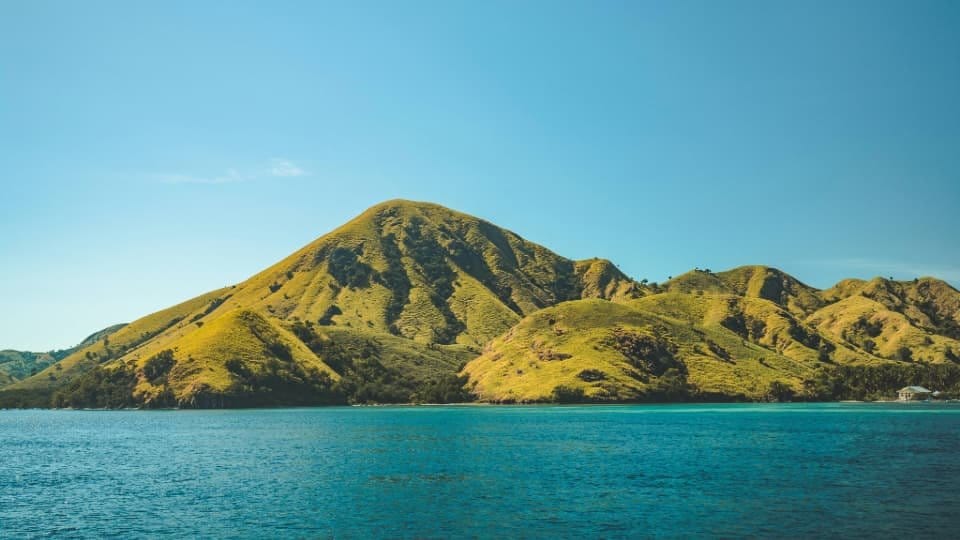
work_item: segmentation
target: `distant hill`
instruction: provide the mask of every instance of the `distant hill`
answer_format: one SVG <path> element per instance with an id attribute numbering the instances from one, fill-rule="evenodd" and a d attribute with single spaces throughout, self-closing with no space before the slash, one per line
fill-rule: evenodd
<path id="1" fill-rule="evenodd" d="M 90 345 L 122 328 L 125 324 L 119 324 L 104 329 L 93 334 L 84 339 L 81 343 L 68 349 L 45 352 L 34 352 L 10 350 L 0 350 L 0 388 L 4 387 L 34 375 L 68 356 L 77 350 Z"/>
<path id="2" fill-rule="evenodd" d="M 6 386 L 33 375 L 56 362 L 56 358 L 51 353 L 42 353 L 25 351 L 9 350 L 0 350 L 0 387 Z"/>
<path id="3" fill-rule="evenodd" d="M 0 406 L 199 407 L 462 401 L 518 402 L 827 399 L 888 395 L 892 385 L 933 381 L 938 388 L 960 390 L 960 293 L 942 281 L 926 278 L 908 282 L 846 280 L 822 292 L 773 267 L 745 266 L 721 272 L 697 269 L 658 285 L 634 281 L 604 259 L 570 260 L 486 221 L 429 203 L 390 201 L 374 207 L 242 283 L 199 296 L 90 339 L 39 372 L 0 390 Z"/>

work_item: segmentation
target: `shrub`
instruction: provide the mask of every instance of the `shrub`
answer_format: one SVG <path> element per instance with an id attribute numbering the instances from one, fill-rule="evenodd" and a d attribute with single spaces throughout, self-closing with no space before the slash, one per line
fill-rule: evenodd
<path id="1" fill-rule="evenodd" d="M 593 369 L 585 369 L 580 372 L 577 377 L 584 381 L 589 382 L 593 382 L 607 379 L 606 378 L 606 374 L 602 371 Z"/>
<path id="2" fill-rule="evenodd" d="M 266 344 L 266 347 L 268 354 L 277 359 L 287 362 L 293 362 L 293 357 L 290 348 L 287 344 L 277 341 L 273 341 Z"/>
<path id="3" fill-rule="evenodd" d="M 242 360 L 236 358 L 228 359 L 225 364 L 226 369 L 231 373 L 239 377 L 244 378 L 250 377 L 251 373 Z"/>
<path id="4" fill-rule="evenodd" d="M 342 310 L 336 305 L 330 305 L 325 311 L 318 321 L 318 324 L 322 326 L 327 326 L 335 324 L 332 319 L 334 316 L 342 314 Z"/>
<path id="5" fill-rule="evenodd" d="M 685 374 L 686 368 L 682 361 L 676 358 L 677 347 L 658 332 L 653 335 L 640 334 L 628 331 L 620 327 L 615 327 L 606 340 L 606 344 L 622 354 L 632 366 L 659 377 L 670 369 L 675 369 Z"/>
<path id="6" fill-rule="evenodd" d="M 578 403 L 586 401 L 586 396 L 584 390 L 581 388 L 562 385 L 558 385 L 553 390 L 551 394 L 551 401 L 558 403 Z"/>
<path id="7" fill-rule="evenodd" d="M 913 359 L 913 354 L 912 350 L 904 346 L 900 346 L 897 350 L 894 355 L 894 359 L 905 362 L 911 362 Z"/>
<path id="8" fill-rule="evenodd" d="M 828 363 L 832 362 L 831 353 L 837 348 L 832 344 L 823 340 L 818 349 L 818 360 L 822 362 Z"/>
<path id="9" fill-rule="evenodd" d="M 467 390 L 465 388 L 468 378 L 467 376 L 459 376 L 451 373 L 439 377 L 433 380 L 427 382 L 415 393 L 415 401 L 425 403 L 461 403 L 473 401 L 475 396 Z"/>
<path id="10" fill-rule="evenodd" d="M 793 400 L 794 392 L 790 386 L 778 380 L 773 380 L 769 386 L 765 398 L 767 401 L 782 402 Z"/>
<path id="11" fill-rule="evenodd" d="M 172 350 L 166 349 L 149 358 L 144 364 L 143 369 L 144 376 L 150 383 L 155 385 L 159 383 L 164 382 L 167 375 L 175 364 L 176 361 Z"/>
<path id="12" fill-rule="evenodd" d="M 367 286 L 373 272 L 370 266 L 360 261 L 357 253 L 352 250 L 342 247 L 338 247 L 331 252 L 328 258 L 328 268 L 330 273 L 337 281 L 342 286 L 353 288 Z"/>
<path id="13" fill-rule="evenodd" d="M 872 338 L 879 336 L 882 332 L 883 326 L 880 321 L 872 322 L 864 316 L 859 319 L 854 323 L 853 328 L 858 331 L 863 333 Z"/>

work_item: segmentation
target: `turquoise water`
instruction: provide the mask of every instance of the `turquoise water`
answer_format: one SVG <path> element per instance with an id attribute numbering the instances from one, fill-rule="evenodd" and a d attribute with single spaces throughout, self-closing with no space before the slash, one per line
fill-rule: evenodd
<path id="1" fill-rule="evenodd" d="M 139 537 L 339 537 L 687 537 L 691 536 L 842 537 L 952 536 L 960 525 L 960 404 L 775 405 L 333 408 L 225 411 L 0 411 L 0 536 Z"/>

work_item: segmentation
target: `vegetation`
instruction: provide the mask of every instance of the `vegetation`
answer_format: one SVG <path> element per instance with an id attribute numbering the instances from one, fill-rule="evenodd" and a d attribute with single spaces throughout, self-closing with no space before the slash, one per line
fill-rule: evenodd
<path id="1" fill-rule="evenodd" d="M 686 374 L 686 366 L 676 358 L 677 346 L 671 342 L 665 337 L 663 328 L 653 326 L 651 335 L 635 333 L 616 326 L 612 331 L 607 344 L 622 354 L 630 365 L 645 372 L 658 377 L 672 369 L 681 374 Z"/>
<path id="2" fill-rule="evenodd" d="M 818 371 L 803 383 L 801 398 L 814 401 L 891 399 L 896 397 L 897 390 L 906 386 L 918 385 L 943 392 L 946 397 L 960 398 L 960 365 L 952 364 L 909 364 L 887 363 L 878 365 L 839 366 Z"/>
<path id="3" fill-rule="evenodd" d="M 74 350 L 0 356 L 0 406 L 165 407 L 218 407 L 308 404 L 440 402 L 570 402 L 841 399 L 886 395 L 901 381 L 928 381 L 932 389 L 952 391 L 960 346 L 960 293 L 942 281 L 924 277 L 910 282 L 847 280 L 821 292 L 772 267 L 747 266 L 719 272 L 699 268 L 663 283 L 636 282 L 621 273 L 613 263 L 600 259 L 572 261 L 484 221 L 431 204 L 392 200 L 375 207 L 240 284 L 215 291 L 91 337 Z"/>
<path id="4" fill-rule="evenodd" d="M 33 352 L 9 350 L 0 350 L 0 388 L 4 387 L 33 376 L 47 368 L 56 365 L 60 367 L 54 371 L 62 372 L 63 367 L 58 363 L 78 351 L 98 342 L 102 342 L 105 338 L 123 328 L 126 324 L 117 324 L 94 333 L 87 337 L 79 344 L 74 347 L 46 352 Z"/>
<path id="5" fill-rule="evenodd" d="M 52 406 L 60 408 L 66 407 L 81 408 L 116 408 L 131 407 L 136 405 L 133 395 L 133 390 L 137 382 L 137 378 L 135 373 L 121 365 L 108 367 L 98 366 L 81 377 L 71 382 L 53 394 Z"/>
<path id="6" fill-rule="evenodd" d="M 176 362 L 172 350 L 166 349 L 149 358 L 143 365 L 143 374 L 147 381 L 155 385 L 164 380 Z"/>
<path id="7" fill-rule="evenodd" d="M 329 258 L 329 272 L 337 281 L 340 286 L 355 288 L 358 287 L 366 287 L 369 283 L 372 272 L 370 266 L 360 261 L 358 254 L 354 251 L 343 247 L 337 247 L 331 251 Z"/>

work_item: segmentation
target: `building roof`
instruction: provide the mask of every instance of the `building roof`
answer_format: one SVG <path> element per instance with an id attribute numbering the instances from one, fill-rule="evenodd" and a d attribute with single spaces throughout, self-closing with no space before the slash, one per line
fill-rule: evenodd
<path id="1" fill-rule="evenodd" d="M 908 386 L 899 390 L 899 392 L 904 393 L 904 392 L 909 393 L 932 393 L 931 391 L 921 386 Z"/>

